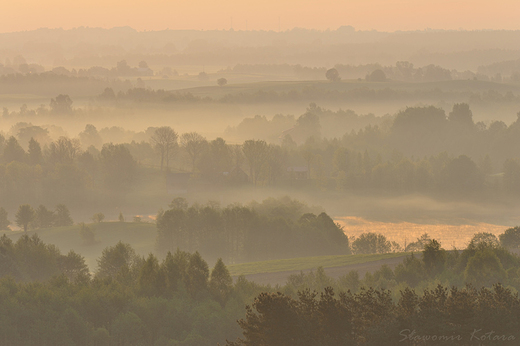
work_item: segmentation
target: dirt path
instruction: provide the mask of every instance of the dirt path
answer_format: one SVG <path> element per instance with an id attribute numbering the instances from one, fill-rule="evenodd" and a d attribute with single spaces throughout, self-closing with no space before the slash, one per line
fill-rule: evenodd
<path id="1" fill-rule="evenodd" d="M 324 268 L 325 272 L 327 275 L 336 279 L 346 274 L 352 270 L 358 270 L 361 279 L 368 272 L 375 272 L 383 265 L 387 265 L 393 270 L 398 264 L 402 262 L 406 255 L 397 257 L 387 259 L 368 262 L 337 267 Z M 245 275 L 245 278 L 256 283 L 265 285 L 269 284 L 273 285 L 284 285 L 290 275 L 297 274 L 301 272 L 307 273 L 317 268 L 299 271 L 298 270 L 268 273 L 264 273 Z"/>

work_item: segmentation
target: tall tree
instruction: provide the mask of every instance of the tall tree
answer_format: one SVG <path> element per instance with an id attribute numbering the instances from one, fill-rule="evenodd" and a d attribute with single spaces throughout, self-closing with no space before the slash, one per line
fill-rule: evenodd
<path id="1" fill-rule="evenodd" d="M 28 157 L 29 164 L 34 165 L 41 164 L 42 162 L 42 152 L 40 144 L 33 138 L 31 137 L 30 142 L 29 140 Z"/>
<path id="2" fill-rule="evenodd" d="M 221 305 L 224 305 L 230 293 L 231 293 L 233 281 L 229 272 L 229 271 L 223 262 L 221 258 L 219 258 L 216 263 L 215 266 L 211 272 L 209 287 L 212 294 L 214 295 L 215 299 L 221 303 Z"/>
<path id="3" fill-rule="evenodd" d="M 19 227 L 23 227 L 23 228 L 26 233 L 29 223 L 31 223 L 34 219 L 35 215 L 34 211 L 30 205 L 25 204 L 20 206 L 15 216 L 15 219 L 16 223 Z"/>
<path id="4" fill-rule="evenodd" d="M 169 159 L 174 153 L 177 146 L 177 134 L 171 127 L 167 126 L 163 126 L 156 129 L 154 133 L 151 138 L 152 143 L 159 152 L 161 157 L 161 169 L 162 171 L 165 163 L 168 170 L 169 165 Z"/>
<path id="5" fill-rule="evenodd" d="M 70 213 L 67 207 L 63 204 L 60 204 L 56 206 L 54 222 L 54 225 L 59 227 L 62 226 L 68 226 L 73 225 L 73 221 L 70 215 Z"/>
<path id="6" fill-rule="evenodd" d="M 98 148 L 102 146 L 103 142 L 102 138 L 94 125 L 88 123 L 85 127 L 84 131 L 80 132 L 79 134 L 79 138 L 81 142 L 83 148 L 87 148 L 91 146 Z"/>
<path id="7" fill-rule="evenodd" d="M 207 142 L 205 138 L 199 134 L 195 132 L 191 132 L 189 133 L 185 133 L 181 136 L 180 140 L 181 146 L 187 152 L 190 157 L 192 165 L 192 172 L 195 168 L 196 162 L 204 150 L 207 146 Z"/>
<path id="8" fill-rule="evenodd" d="M 134 249 L 130 245 L 120 241 L 116 245 L 104 249 L 101 256 L 98 260 L 98 268 L 96 276 L 103 277 L 110 277 L 115 278 L 119 274 L 121 270 L 129 270 L 136 265 L 139 260 L 139 258 Z"/>
<path id="9" fill-rule="evenodd" d="M 125 145 L 121 144 L 114 145 L 110 143 L 103 145 L 100 155 L 100 162 L 103 169 L 105 183 L 112 189 L 117 190 L 127 190 L 130 186 L 135 175 L 136 163 L 129 150 Z"/>
<path id="10" fill-rule="evenodd" d="M 60 94 L 55 98 L 51 99 L 50 105 L 51 111 L 52 113 L 59 114 L 71 114 L 72 112 L 72 104 L 73 102 L 69 96 L 70 95 L 66 95 Z"/>
<path id="11" fill-rule="evenodd" d="M 336 68 L 330 68 L 332 69 L 327 70 L 325 75 L 327 79 L 333 82 L 336 82 L 341 80 L 341 76 L 340 78 L 339 73 Z"/>
<path id="12" fill-rule="evenodd" d="M 209 270 L 207 263 L 201 256 L 198 252 L 195 252 L 190 258 L 187 270 L 187 286 L 188 290 L 192 297 L 196 297 L 200 292 L 206 289 L 208 284 Z"/>
<path id="13" fill-rule="evenodd" d="M 51 162 L 56 163 L 65 164 L 69 164 L 73 163 L 74 159 L 80 154 L 81 147 L 78 139 L 72 139 L 62 136 L 56 141 L 52 142 L 49 146 L 48 155 Z"/>
<path id="14" fill-rule="evenodd" d="M 248 162 L 250 170 L 250 176 L 253 183 L 256 186 L 259 175 L 265 164 L 267 159 L 268 153 L 268 146 L 266 142 L 262 140 L 248 140 L 243 143 L 243 152 Z"/>
<path id="15" fill-rule="evenodd" d="M 41 205 L 36 209 L 35 214 L 35 218 L 34 223 L 35 227 L 40 228 L 47 228 L 51 227 L 54 223 L 54 220 L 55 216 L 53 211 L 52 210 L 48 210 L 45 206 Z"/>
<path id="16" fill-rule="evenodd" d="M 23 162 L 24 160 L 25 152 L 18 142 L 16 138 L 12 135 L 7 141 L 5 145 L 3 156 L 3 160 L 5 163 L 9 163 L 13 161 Z"/>

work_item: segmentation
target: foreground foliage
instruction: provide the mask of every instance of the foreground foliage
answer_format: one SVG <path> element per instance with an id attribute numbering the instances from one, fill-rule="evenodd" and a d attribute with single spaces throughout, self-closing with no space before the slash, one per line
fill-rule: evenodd
<path id="1" fill-rule="evenodd" d="M 255 300 L 252 306 L 246 307 L 246 317 L 238 322 L 243 331 L 244 337 L 234 342 L 228 342 L 227 346 L 328 345 L 421 345 L 425 344 L 466 345 L 476 344 L 485 345 L 517 345 L 520 327 L 520 300 L 518 296 L 497 283 L 492 289 L 483 288 L 478 290 L 471 286 L 461 289 L 454 287 L 450 289 L 440 285 L 431 290 L 427 290 L 421 295 L 408 288 L 401 291 L 399 300 L 394 304 L 389 290 L 361 289 L 360 293 L 342 292 L 337 296 L 332 288 L 327 288 L 318 296 L 317 292 L 306 290 L 298 293 L 298 299 L 294 299 L 282 293 L 262 293 Z"/>

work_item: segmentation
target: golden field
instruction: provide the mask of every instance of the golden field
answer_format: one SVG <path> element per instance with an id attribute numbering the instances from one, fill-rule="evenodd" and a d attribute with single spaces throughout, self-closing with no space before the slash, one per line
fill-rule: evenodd
<path id="1" fill-rule="evenodd" d="M 468 222 L 455 225 L 449 224 L 424 224 L 405 222 L 389 222 L 371 221 L 360 217 L 350 216 L 344 217 L 335 217 L 334 220 L 343 227 L 345 234 L 350 237 L 352 236 L 357 237 L 363 233 L 372 232 L 383 234 L 389 241 L 395 241 L 405 248 L 404 245 L 414 241 L 423 234 L 426 233 L 432 238 L 438 240 L 445 249 L 450 249 L 454 248 L 461 249 L 465 248 L 475 233 L 486 232 L 498 235 L 503 233 L 509 227 L 505 226 L 479 222 L 475 223 Z"/>

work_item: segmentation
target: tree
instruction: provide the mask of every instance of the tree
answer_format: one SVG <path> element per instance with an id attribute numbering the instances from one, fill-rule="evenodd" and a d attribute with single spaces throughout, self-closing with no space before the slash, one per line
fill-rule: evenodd
<path id="1" fill-rule="evenodd" d="M 199 134 L 195 132 L 191 132 L 189 133 L 185 133 L 181 136 L 180 140 L 181 146 L 187 152 L 190 157 L 192 165 L 192 172 L 195 168 L 196 162 L 207 146 L 208 144 L 205 138 Z"/>
<path id="2" fill-rule="evenodd" d="M 103 213 L 97 213 L 93 215 L 92 220 L 96 223 L 100 223 L 104 220 L 105 216 Z"/>
<path id="3" fill-rule="evenodd" d="M 266 142 L 262 140 L 248 140 L 244 142 L 242 148 L 243 152 L 248 162 L 250 170 L 250 177 L 254 185 L 256 186 L 259 175 L 263 167 L 266 162 L 268 153 L 268 146 Z"/>
<path id="4" fill-rule="evenodd" d="M 17 137 L 21 143 L 28 143 L 32 138 L 37 141 L 41 144 L 49 144 L 51 141 L 48 130 L 43 128 L 39 126 L 26 126 L 19 129 Z"/>
<path id="5" fill-rule="evenodd" d="M 59 266 L 62 273 L 71 281 L 76 281 L 84 278 L 88 280 L 90 277 L 89 269 L 85 262 L 85 258 L 72 250 L 70 250 L 68 254 L 60 257 Z"/>
<path id="6" fill-rule="evenodd" d="M 54 225 L 54 220 L 55 216 L 53 211 L 52 210 L 48 210 L 45 206 L 41 205 L 36 209 L 35 214 L 34 226 L 38 228 L 47 228 L 52 227 L 53 223 Z"/>
<path id="7" fill-rule="evenodd" d="M 468 261 L 467 265 L 464 272 L 464 280 L 468 283 L 478 286 L 484 286 L 489 287 L 497 283 L 503 283 L 507 276 L 507 275 L 500 260 L 494 252 L 490 248 L 486 248 L 477 251 Z"/>
<path id="8" fill-rule="evenodd" d="M 422 262 L 412 253 L 411 255 L 406 257 L 404 261 L 397 266 L 394 271 L 397 282 L 406 282 L 409 286 L 414 287 L 420 282 L 426 278 L 425 274 L 424 263 Z"/>
<path id="9" fill-rule="evenodd" d="M 119 215 L 118 219 L 120 223 L 121 222 L 124 222 L 125 220 L 122 212 L 120 212 Z"/>
<path id="10" fill-rule="evenodd" d="M 227 80 L 226 78 L 219 78 L 217 81 L 218 86 L 222 87 L 226 85 L 228 81 Z"/>
<path id="11" fill-rule="evenodd" d="M 341 79 L 339 75 L 339 73 L 336 68 L 332 68 L 328 70 L 327 70 L 325 75 L 328 80 L 334 82 L 340 81 Z"/>
<path id="12" fill-rule="evenodd" d="M 111 337 L 117 345 L 142 345 L 142 341 L 145 328 L 141 320 L 135 313 L 131 312 L 122 313 L 115 318 L 111 327 L 112 333 Z"/>
<path id="13" fill-rule="evenodd" d="M 68 226 L 73 225 L 73 221 L 70 215 L 70 213 L 67 207 L 63 204 L 58 204 L 56 207 L 55 212 L 54 225 L 58 227 L 64 226 Z"/>
<path id="14" fill-rule="evenodd" d="M 275 186 L 277 178 L 283 175 L 285 166 L 285 162 L 287 161 L 287 153 L 280 146 L 271 144 L 269 146 L 268 159 L 267 159 L 269 182 Z"/>
<path id="15" fill-rule="evenodd" d="M 139 260 L 139 258 L 132 247 L 128 244 L 119 241 L 116 245 L 104 249 L 101 256 L 98 260 L 98 268 L 96 276 L 103 277 L 110 277 L 115 278 L 118 273 L 122 270 L 129 270 L 137 264 Z"/>
<path id="16" fill-rule="evenodd" d="M 11 136 L 7 141 L 4 148 L 3 156 L 3 160 L 5 163 L 9 163 L 13 161 L 24 162 L 25 152 L 23 149 L 19 144 L 17 140 L 14 136 Z"/>
<path id="17" fill-rule="evenodd" d="M 209 79 L 208 74 L 203 71 L 198 74 L 198 79 L 201 81 L 205 81 Z"/>
<path id="18" fill-rule="evenodd" d="M 79 138 L 83 148 L 87 148 L 91 146 L 95 146 L 93 147 L 98 148 L 102 147 L 103 141 L 100 135 L 95 126 L 91 124 L 87 124 L 85 127 L 84 131 L 80 132 L 79 134 Z"/>
<path id="19" fill-rule="evenodd" d="M 450 161 L 446 166 L 442 173 L 445 180 L 445 187 L 451 191 L 465 193 L 469 193 L 480 190 L 484 182 L 483 178 L 479 171 L 477 166 L 472 159 L 465 155 L 460 155 L 460 156 Z"/>
<path id="20" fill-rule="evenodd" d="M 386 80 L 386 74 L 380 69 L 375 69 L 369 76 L 368 74 L 366 80 L 373 82 L 385 82 Z"/>
<path id="21" fill-rule="evenodd" d="M 164 127 L 157 128 L 151 138 L 151 140 L 156 149 L 160 152 L 161 160 L 161 170 L 163 170 L 164 163 L 166 163 L 166 167 L 168 170 L 169 162 L 169 158 L 173 155 L 175 150 L 177 146 L 177 134 L 171 127 L 167 126 L 162 126 Z"/>
<path id="22" fill-rule="evenodd" d="M 69 96 L 70 95 L 66 95 L 60 94 L 55 98 L 51 99 L 50 105 L 51 111 L 52 113 L 59 114 L 71 114 L 72 112 L 72 104 L 73 102 Z"/>
<path id="23" fill-rule="evenodd" d="M 468 103 L 453 104 L 453 110 L 449 113 L 448 120 L 454 124 L 459 124 L 466 127 L 470 128 L 474 127 L 473 116 L 472 112 L 469 107 Z"/>
<path id="24" fill-rule="evenodd" d="M 136 168 L 136 163 L 129 150 L 125 145 L 108 143 L 109 144 L 104 144 L 100 154 L 100 163 L 103 170 L 104 180 L 105 184 L 112 190 L 128 190 L 130 187 L 134 177 Z"/>
<path id="25" fill-rule="evenodd" d="M 486 247 L 495 248 L 499 246 L 499 242 L 497 238 L 494 234 L 486 232 L 475 233 L 470 242 L 470 244 L 471 244 L 476 247 L 480 245 Z"/>
<path id="26" fill-rule="evenodd" d="M 177 250 L 173 256 L 169 250 L 165 259 L 162 264 L 162 268 L 165 274 L 166 286 L 171 291 L 177 291 L 179 288 L 179 284 L 186 281 L 187 269 L 189 265 L 189 261 L 191 256 L 188 252 L 181 251 L 178 247 Z"/>
<path id="27" fill-rule="evenodd" d="M 300 149 L 301 153 L 301 155 L 304 159 L 307 165 L 307 178 L 311 179 L 311 164 L 315 156 L 312 144 L 310 144 L 308 140 Z"/>
<path id="28" fill-rule="evenodd" d="M 40 144 L 35 140 L 31 137 L 30 142 L 29 140 L 28 156 L 28 160 L 31 165 L 34 165 L 41 164 L 42 160 L 42 152 Z"/>
<path id="29" fill-rule="evenodd" d="M 182 197 L 177 197 L 172 200 L 173 201 L 169 204 L 169 208 L 172 209 L 176 209 L 185 211 L 188 209 L 189 205 L 189 204 L 186 198 Z"/>
<path id="30" fill-rule="evenodd" d="M 503 165 L 503 170 L 504 174 L 503 178 L 504 188 L 507 193 L 513 194 L 517 194 L 520 190 L 520 165 L 516 159 L 507 159 Z"/>
<path id="31" fill-rule="evenodd" d="M 511 249 L 516 249 L 520 248 L 520 227 L 516 227 L 507 229 L 503 234 L 499 235 L 500 243 L 503 247 Z M 1 221 L 1 217 L 0 215 L 0 219 Z"/>
<path id="32" fill-rule="evenodd" d="M 126 60 L 122 60 L 116 63 L 116 70 L 118 74 L 118 75 L 122 76 L 126 75 L 130 75 L 132 73 L 132 69 L 128 64 Z"/>
<path id="33" fill-rule="evenodd" d="M 52 142 L 49 146 L 48 155 L 51 162 L 55 163 L 68 164 L 72 164 L 75 158 L 80 154 L 81 147 L 78 139 L 72 139 L 62 136 L 56 141 Z"/>
<path id="34" fill-rule="evenodd" d="M 407 252 L 418 252 L 424 250 L 424 247 L 431 242 L 431 240 L 430 236 L 426 233 L 425 233 L 420 236 L 422 237 L 417 238 L 417 241 L 409 243 L 405 248 L 404 251 Z"/>
<path id="35" fill-rule="evenodd" d="M 15 216 L 15 219 L 16 223 L 19 227 L 23 227 L 25 233 L 27 230 L 27 228 L 30 222 L 31 223 L 34 219 L 34 211 L 30 205 L 25 204 L 20 206 Z"/>
<path id="36" fill-rule="evenodd" d="M 440 243 L 433 239 L 429 243 L 425 244 L 423 252 L 423 260 L 425 268 L 428 274 L 433 277 L 438 274 L 441 273 L 444 268 L 445 256 L 445 251 L 441 248 Z"/>
<path id="37" fill-rule="evenodd" d="M 384 235 L 370 232 L 361 234 L 358 238 L 353 241 L 352 245 L 352 249 L 354 254 L 370 254 L 377 253 L 381 254 L 383 253 L 387 253 L 391 251 L 391 244 Z"/>
<path id="38" fill-rule="evenodd" d="M 198 252 L 196 252 L 190 256 L 190 258 L 186 274 L 187 274 L 187 287 L 188 291 L 192 297 L 196 297 L 199 293 L 206 289 L 208 284 L 209 270 L 207 263 L 201 256 Z"/>
<path id="39" fill-rule="evenodd" d="M 209 287 L 211 292 L 214 296 L 217 301 L 223 306 L 227 300 L 232 288 L 233 281 L 228 269 L 223 262 L 221 258 L 219 258 L 216 263 L 215 266 L 211 272 Z"/>
<path id="40" fill-rule="evenodd" d="M 144 262 L 140 269 L 138 280 L 138 285 L 140 293 L 146 296 L 157 296 L 161 294 L 166 283 L 165 278 L 162 274 L 157 258 L 153 254 L 149 254 L 148 258 Z"/>
<path id="41" fill-rule="evenodd" d="M 311 107 L 302 115 L 297 119 L 296 125 L 294 130 L 295 140 L 300 143 L 307 141 L 310 137 L 314 137 L 314 141 L 315 140 L 319 139 L 321 135 L 321 128 L 319 116 L 317 116 Z"/>
<path id="42" fill-rule="evenodd" d="M 82 245 L 83 245 L 87 246 L 96 244 L 98 242 L 95 238 L 95 234 L 93 230 L 88 226 L 84 223 L 83 222 L 79 224 L 80 228 L 79 233 L 82 241 Z"/>
<path id="43" fill-rule="evenodd" d="M 9 227 L 10 223 L 7 217 L 8 217 L 8 214 L 6 210 L 2 207 L 0 207 L 0 230 L 9 230 Z"/>

